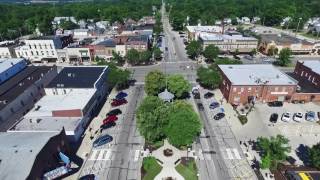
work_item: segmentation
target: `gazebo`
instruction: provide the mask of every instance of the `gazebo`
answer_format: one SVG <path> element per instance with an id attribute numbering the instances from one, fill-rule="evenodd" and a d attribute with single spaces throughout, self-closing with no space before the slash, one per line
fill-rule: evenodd
<path id="1" fill-rule="evenodd" d="M 173 100 L 174 96 L 174 95 L 167 90 L 167 87 L 163 92 L 159 93 L 158 96 L 159 98 L 166 102 L 171 102 Z"/>

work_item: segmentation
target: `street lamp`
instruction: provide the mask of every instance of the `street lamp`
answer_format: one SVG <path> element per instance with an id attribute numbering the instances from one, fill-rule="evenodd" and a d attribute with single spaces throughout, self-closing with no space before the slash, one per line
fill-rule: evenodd
<path id="1" fill-rule="evenodd" d="M 300 16 L 297 27 L 295 34 L 296 37 L 297 35 L 298 30 L 300 23 L 300 22 L 302 19 Z"/>

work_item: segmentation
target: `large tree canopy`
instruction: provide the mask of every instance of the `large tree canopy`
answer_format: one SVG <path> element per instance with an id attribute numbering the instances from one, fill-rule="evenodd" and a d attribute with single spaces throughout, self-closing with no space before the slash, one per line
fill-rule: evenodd
<path id="1" fill-rule="evenodd" d="M 261 151 L 262 157 L 262 168 L 267 168 L 276 169 L 278 164 L 279 163 L 283 161 L 287 158 L 287 152 L 288 154 L 291 150 L 292 149 L 288 146 L 289 140 L 285 138 L 285 137 L 281 135 L 277 135 L 276 137 L 267 138 L 263 137 L 259 137 L 257 140 L 257 144 L 260 151 Z"/>
<path id="2" fill-rule="evenodd" d="M 186 81 L 182 75 L 176 74 L 178 75 L 172 75 L 168 76 L 168 90 L 176 96 L 174 97 L 180 98 L 185 97 L 186 93 L 187 95 L 190 90 L 191 92 L 191 85 L 187 80 Z"/>
<path id="3" fill-rule="evenodd" d="M 199 56 L 202 51 L 202 46 L 200 42 L 198 41 L 191 41 L 187 46 L 186 48 L 188 56 L 193 59 L 194 59 Z"/>
<path id="4" fill-rule="evenodd" d="M 320 169 L 320 143 L 319 143 L 315 145 L 310 148 L 309 147 L 308 153 L 310 164 L 313 167 Z"/>
<path id="5" fill-rule="evenodd" d="M 165 129 L 166 134 L 168 139 L 170 143 L 178 147 L 187 145 L 191 144 L 194 140 L 195 137 L 200 133 L 201 125 L 199 116 L 195 113 L 191 105 L 187 103 L 184 101 L 175 101 L 170 109 L 168 113 L 168 124 Z"/>
<path id="6" fill-rule="evenodd" d="M 166 84 L 165 83 L 165 75 L 161 72 L 157 70 L 155 71 L 153 71 L 149 72 L 145 78 L 145 84 L 144 88 L 146 93 L 149 95 L 157 96 L 162 90 L 164 90 Z"/>

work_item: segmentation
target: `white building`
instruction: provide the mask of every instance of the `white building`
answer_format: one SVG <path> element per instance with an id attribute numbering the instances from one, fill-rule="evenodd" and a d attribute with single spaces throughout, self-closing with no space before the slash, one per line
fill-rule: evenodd
<path id="1" fill-rule="evenodd" d="M 14 49 L 16 47 L 20 44 L 19 43 L 14 41 L 2 41 L 4 42 L 0 42 L 0 58 L 15 58 L 17 57 Z"/>
<path id="2" fill-rule="evenodd" d="M 249 23 L 250 25 L 250 18 L 246 17 L 242 17 L 241 20 L 242 24 L 248 25 Z"/>
<path id="3" fill-rule="evenodd" d="M 57 53 L 57 49 L 61 49 L 65 47 L 72 42 L 72 37 L 70 36 L 47 36 L 45 37 L 40 37 L 32 39 L 25 40 L 25 45 L 21 46 L 15 48 L 15 51 L 18 57 L 23 57 L 33 62 L 44 62 L 42 61 L 54 62 L 56 61 L 58 57 Z"/>
<path id="4" fill-rule="evenodd" d="M 200 33 L 199 38 L 200 42 L 202 43 L 204 48 L 209 45 L 213 45 L 217 47 L 223 52 L 234 52 L 238 50 L 240 52 L 246 52 L 246 53 L 250 52 L 254 49 L 256 49 L 258 44 L 258 40 L 256 38 L 250 37 L 245 37 L 240 34 L 230 34 L 232 33 L 226 34 L 216 34 L 204 33 Z"/>
<path id="5" fill-rule="evenodd" d="M 78 141 L 90 121 L 96 112 L 98 107 L 103 100 L 107 92 L 106 77 L 107 71 L 107 67 L 85 66 L 81 67 L 64 67 L 62 71 L 53 79 L 45 89 L 45 96 L 35 104 L 34 108 L 30 110 L 30 112 L 26 114 L 16 126 L 11 129 L 11 131 L 36 132 L 59 132 L 64 128 L 67 135 L 71 141 Z"/>
<path id="6" fill-rule="evenodd" d="M 90 50 L 88 47 L 84 47 L 76 45 L 77 46 L 70 46 L 63 49 L 61 49 L 57 50 L 58 57 L 58 61 L 61 62 L 66 62 L 71 64 L 74 63 L 83 63 L 90 62 L 93 60 L 93 56 L 90 52 Z"/>
<path id="7" fill-rule="evenodd" d="M 186 26 L 187 29 L 188 41 L 197 40 L 198 40 L 199 34 L 205 32 L 207 33 L 220 34 L 222 33 L 222 27 L 218 26 Z"/>
<path id="8" fill-rule="evenodd" d="M 85 38 L 91 36 L 89 29 L 74 29 L 73 32 L 73 38 L 78 39 Z"/>

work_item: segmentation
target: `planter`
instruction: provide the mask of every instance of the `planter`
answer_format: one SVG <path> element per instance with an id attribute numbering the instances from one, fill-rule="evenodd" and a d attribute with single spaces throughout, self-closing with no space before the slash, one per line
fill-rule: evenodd
<path id="1" fill-rule="evenodd" d="M 173 155 L 173 151 L 170 149 L 167 149 L 163 150 L 164 155 L 168 157 L 172 156 Z"/>

